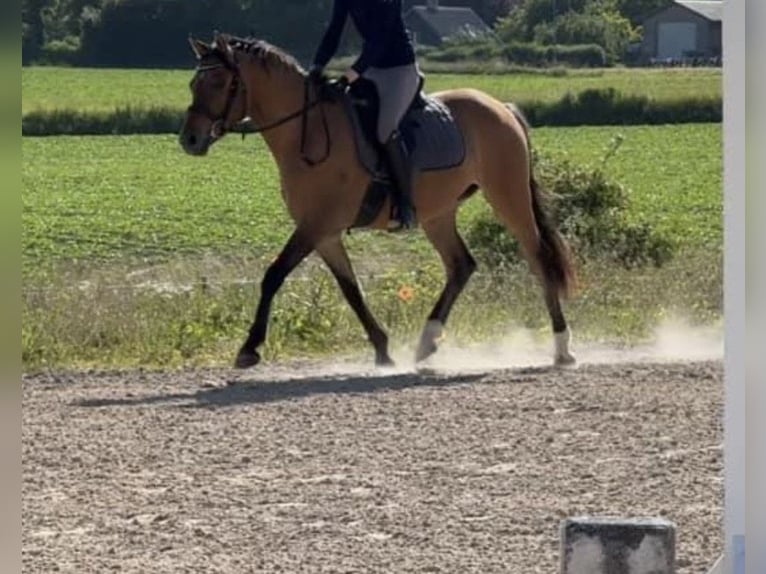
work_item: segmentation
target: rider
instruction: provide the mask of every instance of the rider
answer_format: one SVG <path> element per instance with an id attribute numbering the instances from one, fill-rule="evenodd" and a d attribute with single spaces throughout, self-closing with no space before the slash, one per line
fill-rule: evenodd
<path id="1" fill-rule="evenodd" d="M 399 123 L 419 90 L 421 77 L 416 62 L 414 48 L 402 20 L 401 0 L 334 0 L 331 20 L 316 53 L 310 73 L 315 80 L 321 77 L 323 69 L 336 52 L 347 17 L 349 15 L 364 42 L 361 54 L 344 74 L 345 79 L 350 85 L 361 76 L 373 82 L 376 87 L 380 102 L 380 106 L 377 124 L 377 138 L 383 149 L 396 184 L 395 200 L 397 205 L 397 219 L 400 227 L 411 228 L 415 223 L 415 215 L 411 200 L 412 190 L 412 172 L 406 156 L 407 152 L 399 130 Z"/>

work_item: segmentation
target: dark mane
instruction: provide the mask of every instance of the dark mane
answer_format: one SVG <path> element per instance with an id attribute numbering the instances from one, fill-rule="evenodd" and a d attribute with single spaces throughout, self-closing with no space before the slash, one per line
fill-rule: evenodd
<path id="1" fill-rule="evenodd" d="M 268 68 L 274 65 L 279 68 L 305 73 L 299 62 L 291 55 L 279 48 L 263 40 L 249 37 L 245 38 L 232 36 L 226 36 L 227 42 L 235 52 L 243 52 L 258 60 L 263 66 Z"/>

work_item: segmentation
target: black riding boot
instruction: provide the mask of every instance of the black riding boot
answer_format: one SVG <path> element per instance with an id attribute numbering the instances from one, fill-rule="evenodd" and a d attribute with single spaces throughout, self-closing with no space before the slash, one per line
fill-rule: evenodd
<path id="1" fill-rule="evenodd" d="M 412 169 L 407 157 L 407 151 L 398 130 L 389 139 L 383 146 L 391 174 L 394 179 L 394 199 L 396 206 L 395 218 L 400 224 L 389 229 L 394 230 L 411 228 L 415 226 L 415 214 L 411 199 L 412 195 Z"/>

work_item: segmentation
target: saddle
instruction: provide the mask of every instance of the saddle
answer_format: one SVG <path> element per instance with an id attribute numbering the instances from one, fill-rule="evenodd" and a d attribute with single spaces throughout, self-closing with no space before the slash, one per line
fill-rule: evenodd
<path id="1" fill-rule="evenodd" d="M 465 158 L 465 145 L 463 135 L 447 106 L 424 92 L 422 77 L 419 89 L 400 123 L 399 130 L 405 144 L 408 158 L 412 165 L 413 173 L 449 169 L 461 165 Z M 357 153 L 360 162 L 372 177 L 356 220 L 352 227 L 363 227 L 369 225 L 376 217 L 392 190 L 393 180 L 388 171 L 383 153 L 377 141 L 376 132 L 379 100 L 375 84 L 364 78 L 360 78 L 352 84 L 347 92 L 340 94 L 341 102 L 352 124 Z"/>

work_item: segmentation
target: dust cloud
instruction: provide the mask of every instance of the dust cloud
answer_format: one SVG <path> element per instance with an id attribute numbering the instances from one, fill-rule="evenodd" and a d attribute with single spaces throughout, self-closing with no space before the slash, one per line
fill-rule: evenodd
<path id="1" fill-rule="evenodd" d="M 618 345 L 608 342 L 580 341 L 573 330 L 571 348 L 580 364 L 608 364 L 632 362 L 691 362 L 723 359 L 723 325 L 695 326 L 681 319 L 669 319 L 658 326 L 646 343 L 634 346 Z M 461 345 L 450 342 L 448 337 L 441 345 L 438 353 L 428 361 L 428 366 L 439 370 L 467 372 L 546 366 L 552 364 L 553 342 L 550 333 L 538 333 L 523 329 L 512 329 L 500 339 L 494 342 L 475 345 Z M 394 357 L 401 368 L 414 368 L 414 363 L 404 350 L 399 350 Z"/>

